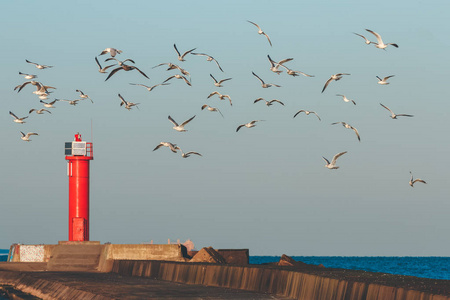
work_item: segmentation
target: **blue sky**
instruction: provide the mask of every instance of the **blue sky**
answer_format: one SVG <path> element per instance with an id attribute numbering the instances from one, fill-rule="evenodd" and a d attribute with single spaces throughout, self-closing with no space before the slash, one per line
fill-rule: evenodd
<path id="1" fill-rule="evenodd" d="M 154 4 L 148 1 L 72 1 L 70 5 L 59 1 L 12 1 L 4 4 L 3 30 L 0 34 L 4 59 L 0 73 L 1 109 L 0 185 L 2 192 L 2 208 L 0 214 L 0 248 L 8 248 L 11 243 L 52 243 L 67 239 L 68 183 L 63 148 L 78 130 L 85 140 L 94 142 L 94 159 L 91 163 L 91 240 L 116 243 L 166 242 L 191 238 L 196 247 L 249 248 L 251 255 L 448 255 L 450 242 L 442 237 L 448 234 L 449 178 L 446 163 L 450 147 L 448 112 L 450 108 L 447 85 L 448 57 L 447 20 L 450 4 L 445 1 L 397 1 L 388 5 L 357 1 L 284 1 L 276 4 L 268 1 L 229 1 L 225 3 L 171 1 Z M 58 101 L 51 115 L 30 115 L 26 124 L 15 124 L 8 111 L 24 117 L 31 108 L 42 108 L 30 85 L 17 94 L 12 88 L 24 81 L 18 71 L 39 75 L 39 81 L 57 88 L 50 99 L 77 99 L 79 88 L 94 100 L 94 104 L 85 101 L 74 107 Z M 98 73 L 94 58 L 106 47 L 122 49 L 119 59 L 131 58 L 150 80 L 135 72 L 118 72 L 105 82 L 106 75 Z M 154 65 L 175 62 L 191 73 L 192 88 L 177 79 L 151 92 L 128 83 L 157 84 L 176 73 Z M 270 72 L 267 54 L 276 60 L 292 57 L 286 66 L 316 76 L 310 78 Z M 173 46 L 175 42 L 181 52 L 194 48 L 217 58 L 225 73 L 203 57 L 188 55 L 185 62 L 178 62 Z M 151 152 L 161 140 L 176 143 L 185 151 L 199 151 L 203 156 L 184 159 L 164 148 Z M 375 40 L 366 28 L 379 33 L 385 42 L 396 42 L 400 48 L 389 46 L 386 51 L 367 45 L 353 31 Z M 325 169 L 322 155 L 330 159 L 340 151 L 349 151 L 338 160 L 339 170 Z M 168 115 L 180 122 L 196 115 L 184 133 L 173 131 Z M 139 108 L 128 111 L 119 106 L 118 92 L 127 100 L 140 103 Z M 330 83 L 325 92 L 320 93 L 326 80 L 334 73 L 351 73 L 340 81 Z M 383 103 L 397 113 L 413 114 L 413 118 L 389 119 L 389 113 L 378 104 Z M 286 106 L 252 104 L 259 97 L 281 100 Z M 340 121 L 348 122 L 359 130 L 361 143 L 351 130 L 329 124 Z M 247 19 L 258 23 L 272 40 L 272 48 Z M 234 105 L 207 95 L 216 90 L 231 97 Z M 411 188 L 409 171 L 429 183 Z M 236 127 L 252 120 L 265 120 L 252 129 L 244 128 L 236 133 Z M 21 141 L 19 131 L 40 133 L 28 143 Z M 315 110 L 322 120 L 302 114 L 292 118 L 299 109 Z M 263 89 L 252 71 L 268 82 L 283 86 Z M 204 103 L 219 108 L 225 116 L 199 109 Z M 231 77 L 221 88 L 215 87 L 209 73 L 220 79 Z M 55 66 L 45 70 L 38 70 L 24 60 Z M 384 77 L 394 75 L 386 86 L 378 86 L 376 76 Z M 342 101 L 336 94 L 344 94 L 357 102 L 356 106 Z M 102 66 L 108 56 L 99 56 Z"/>

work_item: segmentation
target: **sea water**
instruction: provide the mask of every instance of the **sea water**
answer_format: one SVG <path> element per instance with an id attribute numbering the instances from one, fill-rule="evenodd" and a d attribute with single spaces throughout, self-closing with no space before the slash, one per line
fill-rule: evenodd
<path id="1" fill-rule="evenodd" d="M 337 268 L 368 271 L 420 277 L 426 278 L 450 280 L 450 257 L 377 257 L 373 256 L 369 257 L 324 256 L 291 256 L 294 260 L 316 265 L 322 264 L 326 267 L 331 268 Z M 249 260 L 251 264 L 259 264 L 275 262 L 279 262 L 280 256 L 250 256 Z"/>

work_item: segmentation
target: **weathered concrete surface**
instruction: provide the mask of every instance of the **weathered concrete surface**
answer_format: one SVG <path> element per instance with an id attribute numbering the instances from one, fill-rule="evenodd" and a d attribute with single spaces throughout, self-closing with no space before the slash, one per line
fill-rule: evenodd
<path id="1" fill-rule="evenodd" d="M 47 266 L 49 271 L 93 271 L 97 269 L 102 249 L 101 244 L 89 243 L 78 244 L 70 243 L 63 243 L 57 245 L 53 250 Z"/>
<path id="2" fill-rule="evenodd" d="M 42 272 L 38 273 L 16 272 L 6 272 L 0 271 L 0 284 L 8 284 L 27 293 L 43 299 L 62 299 L 66 300 L 77 299 L 90 299 L 95 300 L 118 299 L 244 299 L 288 299 L 283 297 L 274 297 L 269 295 L 246 291 L 233 290 L 222 288 L 191 285 L 160 281 L 148 278 L 124 276 L 111 273 L 58 272 Z"/>
<path id="3" fill-rule="evenodd" d="M 396 275 L 340 269 L 329 269 L 321 267 L 309 266 L 301 269 L 294 267 L 275 267 L 254 265 L 244 266 L 237 266 L 196 263 L 184 263 L 153 261 L 115 261 L 112 271 L 122 275 L 142 276 L 174 282 L 231 288 L 273 294 L 279 296 L 305 300 L 450 300 L 450 280 L 438 280 Z"/>
<path id="4" fill-rule="evenodd" d="M 205 247 L 200 250 L 189 262 L 204 262 L 208 263 L 225 264 L 226 262 L 224 258 L 215 250 L 211 247 Z"/>
<path id="5" fill-rule="evenodd" d="M 215 249 L 225 260 L 227 264 L 240 265 L 248 265 L 249 263 L 249 249 Z M 199 251 L 187 251 L 188 256 L 190 257 L 194 257 Z"/>

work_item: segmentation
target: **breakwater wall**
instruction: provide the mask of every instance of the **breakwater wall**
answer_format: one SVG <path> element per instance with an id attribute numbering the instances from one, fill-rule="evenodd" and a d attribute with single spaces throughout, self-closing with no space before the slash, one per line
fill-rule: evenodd
<path id="1" fill-rule="evenodd" d="M 262 266 L 239 266 L 193 263 L 184 263 L 157 261 L 143 261 L 115 260 L 111 271 L 122 275 L 148 277 L 156 279 L 187 284 L 221 287 L 267 293 L 299 300 L 439 300 L 450 300 L 449 296 L 433 291 L 423 291 L 414 289 L 421 286 L 414 281 L 415 279 L 396 275 L 388 276 L 396 279 L 397 286 L 393 286 L 376 283 L 383 274 L 345 270 L 323 270 L 306 272 Z M 399 280 L 403 278 L 403 283 L 398 287 Z M 393 280 L 388 278 L 388 282 Z"/>

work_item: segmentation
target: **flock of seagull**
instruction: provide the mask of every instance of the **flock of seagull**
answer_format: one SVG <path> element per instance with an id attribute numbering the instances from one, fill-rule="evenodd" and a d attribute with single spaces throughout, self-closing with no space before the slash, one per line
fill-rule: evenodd
<path id="1" fill-rule="evenodd" d="M 88 99 L 94 103 L 90 97 L 79 89 L 74 89 L 79 95 L 79 99 L 72 100 L 62 99 L 55 99 L 50 102 L 44 102 L 56 88 L 36 80 L 37 75 L 18 72 L 27 80 L 13 89 L 20 92 L 29 85 L 33 86 L 37 89 L 32 93 L 38 96 L 44 108 L 37 109 L 33 108 L 29 110 L 29 115 L 34 112 L 41 115 L 46 113 L 51 115 L 51 111 L 45 108 L 54 108 L 55 103 L 59 101 L 67 102 L 71 105 L 77 105 L 79 101 Z M 141 69 L 136 66 L 133 59 L 127 58 L 122 61 L 116 58 L 124 51 L 113 48 L 105 48 L 95 59 L 99 73 L 107 74 L 105 82 L 120 71 L 138 71 L 144 78 L 150 79 Z M 192 86 L 189 72 L 176 64 L 170 63 L 160 63 L 152 68 L 167 66 L 167 71 L 174 70 L 179 72 L 169 77 L 161 83 L 150 86 L 138 83 L 130 83 L 130 85 L 144 87 L 150 92 L 157 87 L 169 85 L 172 79 L 179 79 L 189 86 Z M 308 77 L 315 77 L 300 71 L 295 71 L 284 65 L 294 59 L 288 58 L 276 61 L 267 55 L 270 66 L 270 71 L 278 75 L 285 71 L 289 75 L 295 77 L 301 75 Z M 213 56 L 203 53 L 196 53 L 194 48 L 180 53 L 175 43 L 173 46 L 179 62 L 184 62 L 189 55 L 206 57 L 207 61 L 215 63 L 220 71 L 224 72 L 220 64 Z M 384 43 L 380 35 L 372 30 L 365 30 L 375 36 L 376 42 L 372 41 L 359 33 L 353 33 L 363 38 L 367 45 L 373 44 L 377 48 L 384 50 L 389 46 L 398 47 L 396 43 Z M 187 158 L 192 155 L 203 156 L 195 151 L 183 152 L 179 146 L 170 142 L 160 142 L 152 151 L 156 151 L 162 147 L 168 147 L 174 154 L 180 151 L 182 158 Z M 174 125 L 173 129 L 179 132 L 187 132 L 185 128 L 196 116 L 190 118 L 180 124 L 169 115 L 168 120 Z M 331 161 L 324 157 L 326 168 L 334 170 L 340 168 L 336 164 L 338 158 L 347 153 L 346 151 L 335 154 Z M 350 73 L 335 73 L 325 83 L 321 92 L 324 93 L 328 86 L 334 81 L 339 81 Z M 130 111 L 133 107 L 139 108 L 139 103 L 128 102 L 119 92 L 120 106 Z M 281 87 L 280 85 L 266 82 L 252 70 L 252 74 L 260 83 L 262 88 Z M 253 101 L 253 103 L 264 102 L 267 107 L 275 104 L 285 106 L 279 99 L 266 100 L 260 97 Z M 231 107 L 233 99 L 228 95 L 215 91 L 208 95 L 207 99 L 216 96 L 221 100 L 228 100 Z M 253 120 L 247 123 L 241 124 L 235 129 L 237 133 L 243 128 L 254 128 L 258 122 L 265 120 Z M 335 122 L 330 125 L 341 124 L 344 128 L 353 130 L 358 140 L 362 141 L 357 129 L 345 122 Z M 320 122 L 322 120 L 315 111 L 301 109 L 294 114 L 293 119 L 302 113 L 307 115 L 314 114 Z M 399 117 L 414 117 L 409 114 L 396 114 L 388 107 L 380 103 L 383 108 L 388 110 L 392 119 Z M 215 87 L 223 87 L 224 83 L 233 78 L 227 78 L 218 80 L 210 73 Z M 19 117 L 10 110 L 9 114 L 14 118 L 15 123 L 24 124 L 29 116 Z M 257 27 L 259 34 L 264 36 L 272 48 L 272 43 L 269 37 L 257 23 L 247 21 Z M 31 137 L 39 133 L 31 132 L 25 133 L 20 131 L 22 140 L 29 142 Z M 29 64 L 33 65 L 40 70 L 51 68 L 54 66 L 40 64 L 25 60 Z M 389 85 L 387 80 L 395 76 L 391 75 L 383 78 L 376 76 L 379 85 Z M 201 109 L 219 113 L 223 117 L 222 112 L 217 108 L 204 104 Z M 102 67 L 99 57 L 108 53 L 110 57 L 106 58 L 104 62 L 115 62 Z M 409 184 L 412 188 L 416 182 L 427 184 L 423 179 L 413 179 L 412 172 Z M 344 101 L 356 105 L 355 101 L 342 94 L 335 94 Z"/>

